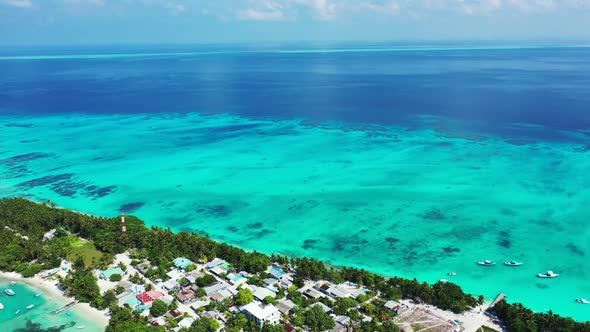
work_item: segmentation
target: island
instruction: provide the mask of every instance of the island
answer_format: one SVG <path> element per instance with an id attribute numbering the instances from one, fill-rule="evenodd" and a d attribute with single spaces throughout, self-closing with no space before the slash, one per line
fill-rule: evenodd
<path id="1" fill-rule="evenodd" d="M 551 313 L 536 313 L 519 304 L 507 303 L 503 295 L 491 303 L 485 303 L 483 297 L 467 294 L 457 285 L 445 279 L 433 284 L 401 278 L 381 276 L 362 269 L 330 266 L 316 259 L 249 252 L 199 234 L 145 226 L 143 221 L 133 216 L 99 217 L 60 208 L 49 202 L 40 203 L 21 198 L 5 198 L 0 200 L 0 270 L 16 278 L 27 278 L 58 285 L 63 294 L 72 298 L 71 306 L 84 303 L 109 317 L 107 331 L 236 331 L 288 332 L 295 331 L 540 331 L 590 331 L 590 323 L 577 322 Z"/>

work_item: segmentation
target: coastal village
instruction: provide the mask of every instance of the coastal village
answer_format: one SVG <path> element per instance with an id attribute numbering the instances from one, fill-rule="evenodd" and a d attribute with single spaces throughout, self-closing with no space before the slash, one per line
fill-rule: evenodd
<path id="1" fill-rule="evenodd" d="M 326 330 L 336 332 L 353 331 L 360 323 L 372 321 L 372 312 L 389 311 L 393 321 L 402 331 L 502 331 L 498 322 L 478 308 L 463 314 L 457 314 L 405 300 L 396 301 L 383 299 L 368 289 L 350 282 L 335 284 L 325 281 L 305 280 L 302 288 L 295 284 L 296 271 L 273 263 L 265 272 L 255 275 L 242 271 L 235 271 L 229 263 L 219 257 L 205 262 L 194 262 L 184 257 L 174 258 L 172 269 L 166 273 L 167 279 L 148 277 L 154 268 L 149 261 L 133 259 L 128 251 L 116 256 L 115 260 L 107 270 L 95 270 L 101 292 L 115 291 L 118 306 L 127 307 L 147 318 L 150 325 L 164 328 L 169 331 L 188 331 L 197 319 L 208 318 L 219 332 L 226 330 L 226 325 L 234 316 L 242 314 L 261 328 L 271 326 L 267 331 L 316 331 L 306 326 L 295 326 L 288 322 L 296 320 L 296 316 L 304 314 L 302 306 L 295 303 L 305 297 L 308 310 L 315 310 L 325 315 Z M 37 277 L 53 284 L 59 275 L 65 276 L 71 262 L 62 262 L 62 268 L 41 272 Z M 103 315 L 108 316 L 109 312 L 105 310 Z"/>
<path id="2" fill-rule="evenodd" d="M 45 314 L 47 318 L 73 313 L 72 317 L 82 317 L 96 326 L 85 326 L 80 322 L 66 328 L 96 330 L 102 326 L 108 331 L 215 331 L 236 332 L 347 331 L 480 332 L 512 330 L 504 318 L 497 318 L 498 312 L 505 318 L 507 310 L 522 310 L 521 318 L 531 312 L 503 301 L 503 295 L 491 303 L 464 293 L 458 286 L 448 281 L 440 281 L 432 285 L 402 278 L 385 278 L 363 270 L 345 267 L 334 269 L 317 260 L 247 252 L 193 233 L 174 233 L 168 230 L 145 227 L 141 220 L 131 217 L 131 224 L 125 224 L 125 218 L 100 219 L 18 199 L 0 201 L 4 208 L 3 227 L 0 234 L 14 243 L 37 248 L 49 257 L 26 261 L 15 269 L 7 269 L 0 273 L 1 282 L 24 283 L 49 295 L 53 303 L 62 303 L 61 307 Z M 43 309 L 36 307 L 20 308 L 20 320 L 26 320 L 29 313 Z M 568 331 L 580 331 L 572 320 L 555 318 L 557 324 L 570 324 Z M 69 254 L 81 248 L 99 255 L 94 257 Z M 2 300 L 10 301 L 9 285 Z M 47 268 L 43 268 L 45 262 L 54 262 Z M 88 237 L 80 237 L 82 231 Z"/>

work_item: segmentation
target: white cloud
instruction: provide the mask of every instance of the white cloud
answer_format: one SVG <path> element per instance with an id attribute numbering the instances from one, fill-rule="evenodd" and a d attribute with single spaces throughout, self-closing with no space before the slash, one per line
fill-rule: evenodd
<path id="1" fill-rule="evenodd" d="M 366 10 L 388 15 L 395 15 L 399 13 L 401 8 L 400 4 L 397 0 L 392 0 L 380 1 L 372 0 L 370 1 L 365 1 L 360 3 L 359 9 Z"/>
<path id="2" fill-rule="evenodd" d="M 238 19 L 243 20 L 254 20 L 263 21 L 278 20 L 282 20 L 286 18 L 284 11 L 286 6 L 282 3 L 277 0 L 250 0 L 249 2 L 250 8 L 237 10 L 237 15 Z"/>
<path id="3" fill-rule="evenodd" d="M 6 5 L 14 7 L 23 8 L 33 8 L 34 6 L 31 0 L 2 0 L 0 3 Z"/>
<path id="4" fill-rule="evenodd" d="M 336 10 L 337 8 L 336 4 L 331 1 L 333 0 L 288 0 L 296 4 L 308 7 L 313 10 L 319 19 L 324 20 L 329 20 L 334 18 L 336 14 Z"/>

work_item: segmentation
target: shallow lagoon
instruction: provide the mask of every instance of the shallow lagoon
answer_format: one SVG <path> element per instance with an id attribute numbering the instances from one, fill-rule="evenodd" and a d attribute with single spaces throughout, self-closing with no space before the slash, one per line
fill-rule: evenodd
<path id="1" fill-rule="evenodd" d="M 49 294 L 20 282 L 14 285 L 10 285 L 8 280 L 0 280 L 0 291 L 8 287 L 16 292 L 16 296 L 7 296 L 2 292 L 0 295 L 0 302 L 4 304 L 4 309 L 0 311 L 0 329 L 4 331 L 19 331 L 23 332 L 32 330 L 28 324 L 39 324 L 41 329 L 47 329 L 52 328 L 52 331 L 84 331 L 97 332 L 105 330 L 92 325 L 93 323 L 81 317 L 75 306 L 68 310 L 55 314 L 51 314 L 52 311 L 62 307 L 66 302 L 54 300 Z M 30 309 L 25 308 L 32 304 L 35 306 Z M 18 315 L 15 314 L 17 310 L 21 310 Z M 79 326 L 86 326 L 82 329 L 78 329 Z"/>
<path id="2" fill-rule="evenodd" d="M 352 265 L 387 275 L 399 275 L 434 282 L 445 277 L 450 270 L 458 273 L 452 280 L 471 292 L 491 298 L 501 292 L 507 293 L 510 301 L 519 301 L 536 310 L 549 310 L 580 319 L 590 319 L 589 308 L 573 303 L 576 298 L 590 296 L 585 256 L 590 250 L 587 208 L 590 202 L 590 188 L 586 174 L 590 161 L 583 143 L 548 143 L 522 144 L 492 136 L 459 135 L 454 132 L 428 129 L 440 118 L 422 118 L 423 128 L 335 125 L 307 126 L 298 121 L 251 120 L 231 115 L 204 116 L 199 114 L 137 115 L 117 115 L 5 116 L 0 119 L 0 163 L 3 170 L 2 196 L 24 195 L 37 200 L 49 199 L 62 206 L 102 215 L 116 215 L 120 209 L 145 219 L 148 224 L 209 234 L 214 238 L 248 249 L 320 258 L 336 265 Z M 558 279 L 540 280 L 534 275 L 550 269 L 562 274 Z M 474 263 L 485 258 L 498 261 L 498 267 L 480 267 Z M 521 260 L 526 264 L 516 268 L 501 266 L 504 260 Z"/>

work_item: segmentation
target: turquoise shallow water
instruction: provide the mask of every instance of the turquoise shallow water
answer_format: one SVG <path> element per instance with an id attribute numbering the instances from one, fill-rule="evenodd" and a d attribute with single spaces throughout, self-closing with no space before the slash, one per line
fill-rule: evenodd
<path id="1" fill-rule="evenodd" d="M 0 330 L 5 331 L 14 331 L 20 329 L 24 332 L 28 321 L 35 323 L 41 324 L 41 328 L 60 328 L 59 331 L 88 331 L 97 332 L 105 329 L 94 326 L 91 322 L 81 317 L 75 306 L 69 310 L 70 316 L 64 312 L 56 314 L 50 314 L 51 311 L 62 307 L 64 303 L 51 298 L 48 294 L 19 282 L 15 285 L 9 285 L 9 280 L 0 280 L 0 291 L 7 287 L 12 289 L 16 292 L 16 296 L 7 296 L 3 292 L 0 295 L 0 301 L 5 306 L 4 310 L 0 310 Z M 32 304 L 35 306 L 30 309 L 25 308 Z M 76 329 L 80 326 L 85 326 L 85 329 Z M 21 310 L 18 315 L 15 314 L 17 310 Z M 38 292 L 40 296 L 34 297 Z"/>
<path id="2" fill-rule="evenodd" d="M 229 115 L 67 115 L 0 118 L 0 195 L 48 199 L 66 207 L 102 215 L 116 215 L 120 209 L 139 216 L 149 224 L 210 234 L 214 238 L 248 249 L 324 259 L 333 264 L 357 266 L 387 275 L 398 275 L 433 282 L 442 278 L 451 279 L 471 292 L 491 298 L 501 292 L 508 293 L 508 300 L 521 302 L 538 311 L 549 310 L 581 320 L 590 320 L 590 307 L 576 304 L 575 298 L 590 298 L 586 253 L 590 252 L 588 213 L 590 198 L 587 147 L 574 143 L 524 142 L 431 129 L 440 118 L 423 117 L 424 128 L 326 125 L 309 127 L 298 121 L 253 120 Z M 550 269 L 562 274 L 558 279 L 540 280 L 534 275 Z M 498 267 L 479 267 L 474 262 L 485 259 L 497 260 Z M 515 269 L 501 265 L 504 260 L 521 260 L 526 264 Z M 584 133 L 561 133 L 574 138 Z M 456 277 L 446 277 L 448 271 L 458 272 Z"/>

